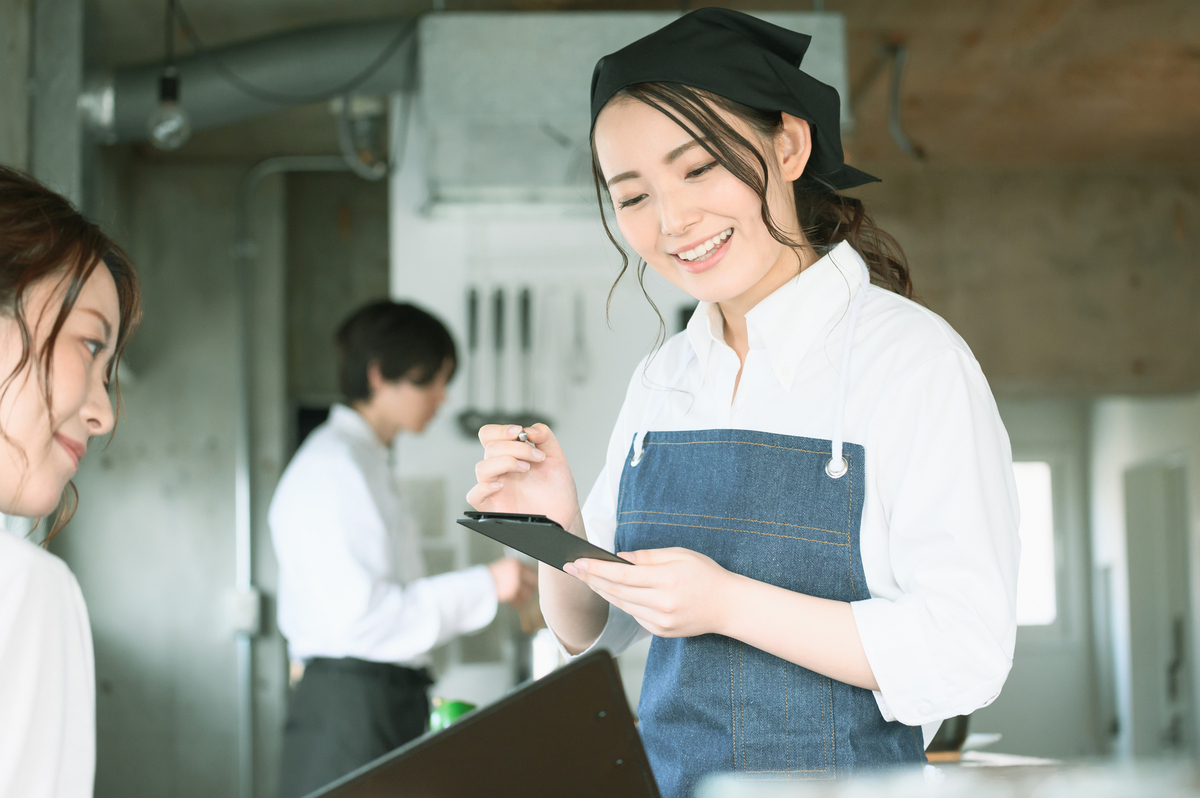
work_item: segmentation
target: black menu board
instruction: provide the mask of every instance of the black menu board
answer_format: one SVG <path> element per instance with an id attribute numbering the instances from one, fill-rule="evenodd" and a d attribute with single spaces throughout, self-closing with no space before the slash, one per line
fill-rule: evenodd
<path id="1" fill-rule="evenodd" d="M 307 798 L 460 798 L 467 796 L 521 796 L 525 798 L 612 798 L 659 798 L 659 793 L 629 709 L 616 667 L 608 652 L 601 651 L 585 656 L 481 709 L 472 711 L 444 730 L 424 736 L 376 760 Z"/>

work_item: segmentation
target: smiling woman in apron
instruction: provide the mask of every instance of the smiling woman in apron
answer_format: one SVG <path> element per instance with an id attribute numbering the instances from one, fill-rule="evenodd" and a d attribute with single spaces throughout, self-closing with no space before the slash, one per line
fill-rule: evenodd
<path id="1" fill-rule="evenodd" d="M 1018 553 L 1017 506 L 1009 443 L 985 378 L 967 346 L 942 319 L 913 302 L 907 265 L 897 244 L 870 221 L 860 202 L 838 192 L 875 179 L 842 163 L 837 92 L 798 69 L 810 38 L 726 9 L 698 10 L 599 62 L 592 83 L 593 159 L 598 191 L 630 246 L 645 263 L 700 302 L 688 326 L 636 369 L 613 433 L 604 469 L 582 509 L 562 448 L 543 424 L 525 430 L 532 447 L 516 440 L 520 428 L 490 425 L 479 432 L 486 452 L 467 500 L 479 510 L 544 514 L 634 564 L 579 560 L 563 573 L 541 566 L 542 610 L 568 655 L 602 647 L 618 653 L 639 637 L 653 634 L 639 708 L 640 730 L 664 796 L 688 796 L 703 775 L 724 770 L 750 779 L 833 779 L 872 769 L 924 763 L 924 746 L 942 719 L 970 712 L 995 700 L 1011 666 Z"/>

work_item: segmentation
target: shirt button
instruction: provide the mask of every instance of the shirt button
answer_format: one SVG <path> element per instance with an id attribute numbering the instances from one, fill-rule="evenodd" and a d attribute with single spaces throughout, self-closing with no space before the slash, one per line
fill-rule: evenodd
<path id="1" fill-rule="evenodd" d="M 924 716 L 930 716 L 933 712 L 933 708 L 931 703 L 927 700 L 921 700 L 918 704 L 917 708 L 919 713 Z"/>

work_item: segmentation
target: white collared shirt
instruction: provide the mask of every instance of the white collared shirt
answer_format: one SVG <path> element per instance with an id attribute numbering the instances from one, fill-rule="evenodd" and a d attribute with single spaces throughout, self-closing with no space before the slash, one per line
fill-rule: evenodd
<path id="1" fill-rule="evenodd" d="M 96 746 L 94 661 L 91 632 L 85 603 L 77 581 L 63 561 L 35 545 L 0 528 L 0 796 L 19 798 L 92 798 Z"/>
<path id="2" fill-rule="evenodd" d="M 459 635 L 478 630 L 494 619 L 497 606 L 496 586 L 486 565 L 425 578 L 415 522 L 403 507 L 388 459 L 389 451 L 356 410 L 334 404 L 328 420 L 309 435 L 284 472 L 271 503 L 269 523 L 279 568 L 278 620 L 293 659 L 353 657 L 366 660 L 407 665 L 426 665 L 428 651 Z"/>
<path id="3" fill-rule="evenodd" d="M 871 598 L 851 604 L 868 661 L 881 689 L 875 695 L 883 718 L 924 726 L 980 708 L 996 698 L 1011 666 L 1014 647 L 1019 515 L 1009 441 L 988 385 L 968 347 L 944 320 L 925 308 L 884 289 L 868 287 L 854 336 L 844 414 L 845 440 L 865 447 L 867 485 L 860 533 L 861 555 Z M 723 340 L 723 319 L 717 306 L 701 302 L 685 331 L 668 340 L 659 353 L 635 371 L 607 451 L 606 464 L 582 509 L 589 540 L 610 551 L 614 548 L 619 481 L 634 434 L 641 430 L 744 429 L 821 439 L 833 437 L 835 398 L 850 301 L 861 284 L 863 260 L 849 244 L 843 242 L 747 313 L 749 349 L 735 397 L 739 358 Z M 647 634 L 631 616 L 611 606 L 607 625 L 594 646 L 618 652 Z M 664 403 L 661 390 L 688 361 L 675 390 Z"/>

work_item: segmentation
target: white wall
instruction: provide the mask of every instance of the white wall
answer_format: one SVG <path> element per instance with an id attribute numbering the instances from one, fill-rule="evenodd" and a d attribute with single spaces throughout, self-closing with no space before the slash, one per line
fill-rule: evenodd
<path id="1" fill-rule="evenodd" d="M 1124 473 L 1129 467 L 1154 460 L 1186 465 L 1189 527 L 1189 571 L 1192 588 L 1192 617 L 1200 617 L 1197 588 L 1200 582 L 1200 467 L 1200 395 L 1146 399 L 1124 398 L 1103 399 L 1095 403 L 1091 427 L 1091 510 L 1095 569 L 1111 568 L 1111 589 L 1110 610 L 1113 657 L 1113 676 L 1120 729 L 1116 741 L 1117 752 L 1127 757 L 1133 753 L 1130 732 L 1132 721 L 1129 590 L 1127 566 L 1124 491 Z M 1193 633 L 1191 651 L 1193 664 L 1200 653 Z"/>

